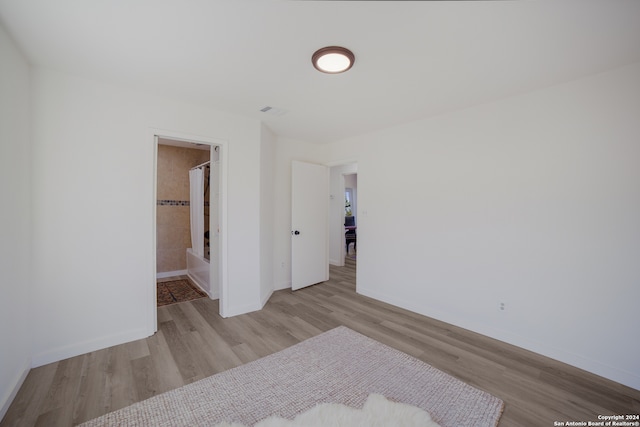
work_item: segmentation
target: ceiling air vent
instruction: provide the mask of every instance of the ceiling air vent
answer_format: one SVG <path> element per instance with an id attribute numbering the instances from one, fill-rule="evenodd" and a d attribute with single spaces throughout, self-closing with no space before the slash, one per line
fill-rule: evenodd
<path id="1" fill-rule="evenodd" d="M 263 113 L 268 114 L 274 116 L 281 116 L 287 113 L 289 111 L 280 108 L 268 106 L 263 107 L 259 110 Z"/>

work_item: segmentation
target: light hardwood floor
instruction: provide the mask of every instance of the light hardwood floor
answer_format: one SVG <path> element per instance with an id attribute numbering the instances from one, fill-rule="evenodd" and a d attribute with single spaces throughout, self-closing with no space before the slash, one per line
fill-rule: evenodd
<path id="1" fill-rule="evenodd" d="M 331 278 L 328 282 L 293 292 L 286 290 L 275 292 L 263 310 L 227 319 L 219 317 L 217 302 L 204 299 L 158 308 L 159 333 L 148 338 L 75 357 L 31 370 L 0 426 L 70 426 L 283 349 L 329 329 L 343 325 L 414 356 L 470 384 L 500 397 L 506 404 L 499 426 L 553 426 L 555 421 L 595 421 L 598 414 L 640 414 L 640 392 L 550 359 L 462 329 L 362 296 L 355 293 L 355 261 L 348 259 L 345 267 L 331 267 Z"/>

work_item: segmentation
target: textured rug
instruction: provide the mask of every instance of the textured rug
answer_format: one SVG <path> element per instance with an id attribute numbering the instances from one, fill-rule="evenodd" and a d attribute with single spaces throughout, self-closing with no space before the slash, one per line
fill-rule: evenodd
<path id="1" fill-rule="evenodd" d="M 429 413 L 432 419 L 443 427 L 497 426 L 503 407 L 503 402 L 490 394 L 475 388 L 415 358 L 344 327 L 338 327 L 279 352 L 110 413 L 82 424 L 83 427 L 108 426 L 208 426 L 223 422 L 238 422 L 250 426 L 272 415 L 290 419 L 320 403 L 337 403 L 361 409 L 371 393 L 379 394 L 394 402 L 401 402 L 421 408 Z"/>
<path id="2" fill-rule="evenodd" d="M 192 300 L 204 297 L 207 295 L 195 286 L 185 279 L 157 283 L 157 305 L 158 307 Z"/>

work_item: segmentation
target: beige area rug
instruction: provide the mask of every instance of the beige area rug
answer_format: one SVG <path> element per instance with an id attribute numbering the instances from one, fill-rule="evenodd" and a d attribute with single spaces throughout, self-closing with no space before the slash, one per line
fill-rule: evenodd
<path id="1" fill-rule="evenodd" d="M 209 426 L 224 422 L 235 422 L 252 425 L 270 416 L 276 416 L 291 419 L 321 403 L 337 403 L 361 409 L 370 394 L 380 394 L 391 401 L 409 404 L 427 411 L 435 422 L 443 427 L 496 426 L 503 410 L 503 401 L 450 376 L 415 358 L 344 327 L 338 327 L 279 352 L 110 413 L 82 424 L 83 427 L 106 426 Z"/>

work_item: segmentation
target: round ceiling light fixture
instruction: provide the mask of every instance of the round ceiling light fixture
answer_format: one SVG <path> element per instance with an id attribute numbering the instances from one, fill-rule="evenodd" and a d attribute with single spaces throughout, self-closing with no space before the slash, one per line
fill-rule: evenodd
<path id="1" fill-rule="evenodd" d="M 355 61 L 355 56 L 351 51 L 343 47 L 335 46 L 329 46 L 317 50 L 312 56 L 312 62 L 314 67 L 319 71 L 324 73 L 335 74 L 344 72 L 350 69 Z"/>

